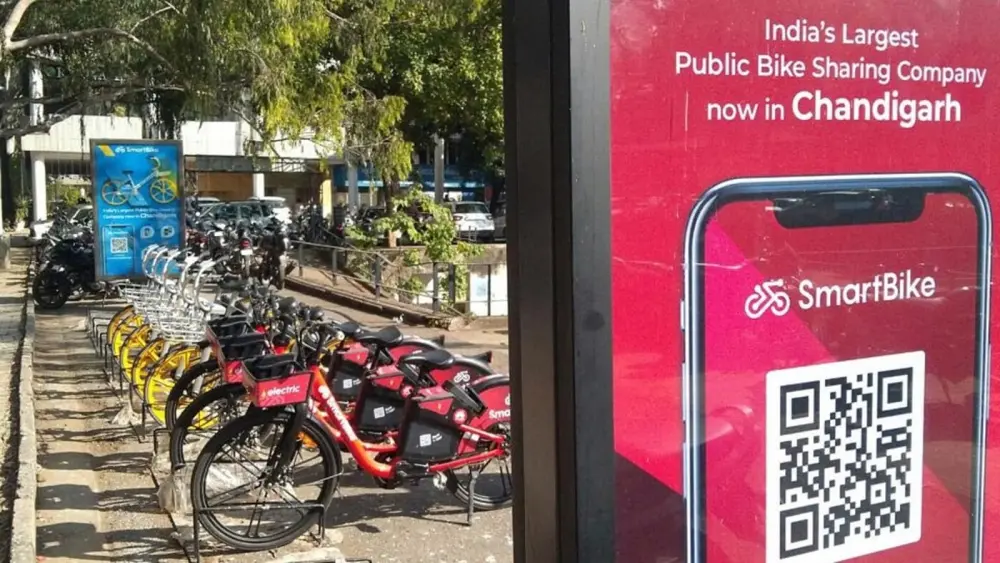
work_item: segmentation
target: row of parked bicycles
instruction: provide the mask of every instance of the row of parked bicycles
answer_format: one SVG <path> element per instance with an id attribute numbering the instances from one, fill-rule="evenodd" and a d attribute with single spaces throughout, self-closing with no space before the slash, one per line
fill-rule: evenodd
<path id="1" fill-rule="evenodd" d="M 186 245 L 198 254 L 205 254 L 210 257 L 213 265 L 205 279 L 215 279 L 227 275 L 253 279 L 280 288 L 284 287 L 286 277 L 298 264 L 288 256 L 289 236 L 287 227 L 274 217 L 260 222 L 219 220 L 200 216 L 192 210 L 187 218 Z M 88 296 L 104 297 L 117 295 L 118 283 L 97 281 L 95 266 L 93 218 L 89 215 L 58 212 L 50 229 L 36 240 L 34 249 L 39 268 L 34 280 L 33 295 L 38 306 L 47 309 L 59 309 L 68 301 Z"/>
<path id="2" fill-rule="evenodd" d="M 277 294 L 275 288 L 252 280 L 218 277 L 210 254 L 153 246 L 142 254 L 148 284 L 118 287 L 127 304 L 110 317 L 93 312 L 89 321 L 92 338 L 129 404 L 139 404 L 142 430 L 152 423 L 168 442 L 171 478 L 172 494 L 193 516 L 196 557 L 202 530 L 222 544 L 236 550 L 256 551 L 280 548 L 318 526 L 320 539 L 344 469 L 346 455 L 381 488 L 426 481 L 451 492 L 467 509 L 470 523 L 474 511 L 502 508 L 512 503 L 509 378 L 490 367 L 491 353 L 469 358 L 445 350 L 442 341 L 404 335 L 396 326 L 375 330 L 326 317 L 323 311 Z"/>

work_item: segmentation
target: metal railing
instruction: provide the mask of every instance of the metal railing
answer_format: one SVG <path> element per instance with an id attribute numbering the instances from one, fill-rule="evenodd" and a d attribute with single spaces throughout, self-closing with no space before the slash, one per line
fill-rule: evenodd
<path id="1" fill-rule="evenodd" d="M 293 240 L 293 256 L 298 260 L 298 275 L 304 281 L 323 284 L 354 292 L 376 301 L 389 300 L 439 313 L 482 316 L 507 316 L 506 263 L 475 263 L 461 264 L 430 262 L 407 263 L 403 254 L 413 248 L 366 250 Z"/>

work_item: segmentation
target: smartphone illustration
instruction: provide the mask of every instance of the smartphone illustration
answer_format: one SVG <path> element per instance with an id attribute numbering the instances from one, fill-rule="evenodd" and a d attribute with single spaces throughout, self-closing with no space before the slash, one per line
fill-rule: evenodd
<path id="1" fill-rule="evenodd" d="M 685 236 L 685 288 L 682 309 L 685 355 L 682 395 L 685 428 L 684 485 L 688 537 L 687 558 L 690 563 L 720 563 L 857 561 L 886 563 L 922 561 L 981 561 L 985 431 L 989 400 L 988 314 L 992 220 L 984 191 L 974 179 L 957 173 L 829 176 L 732 180 L 707 190 L 690 213 Z"/>
<path id="2" fill-rule="evenodd" d="M 134 265 L 137 255 L 135 251 L 135 230 L 133 225 L 109 225 L 103 228 L 103 241 L 102 256 L 105 275 L 124 275 L 129 274 Z"/>

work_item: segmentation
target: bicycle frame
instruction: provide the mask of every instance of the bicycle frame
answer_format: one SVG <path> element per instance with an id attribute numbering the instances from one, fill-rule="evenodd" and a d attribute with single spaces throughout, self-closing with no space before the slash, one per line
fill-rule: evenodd
<path id="1" fill-rule="evenodd" d="M 313 367 L 313 381 L 310 391 L 311 402 L 310 409 L 314 417 L 337 442 L 345 445 L 360 467 L 375 477 L 388 480 L 396 476 L 397 465 L 402 461 L 396 458 L 387 463 L 379 462 L 375 457 L 381 453 L 392 453 L 399 448 L 394 442 L 390 444 L 369 444 L 360 439 L 317 367 Z M 498 448 L 444 462 L 428 465 L 427 470 L 428 475 L 483 462 L 504 455 L 503 449 Z M 461 431 L 501 445 L 506 437 L 463 424 L 455 426 Z"/>
<path id="2" fill-rule="evenodd" d="M 137 191 L 141 189 L 145 184 L 153 179 L 158 175 L 159 171 L 155 169 L 150 172 L 151 173 L 140 182 L 136 183 L 132 178 L 131 174 L 127 174 L 126 177 L 128 184 L 132 186 L 133 190 Z"/>

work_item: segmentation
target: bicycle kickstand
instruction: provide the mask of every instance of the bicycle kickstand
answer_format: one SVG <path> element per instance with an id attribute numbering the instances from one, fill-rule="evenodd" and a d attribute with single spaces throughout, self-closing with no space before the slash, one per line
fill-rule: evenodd
<path id="1" fill-rule="evenodd" d="M 467 510 L 467 525 L 471 527 L 473 523 L 474 504 L 475 488 L 478 477 L 481 470 L 471 472 L 471 477 L 469 485 L 469 494 Z"/>

